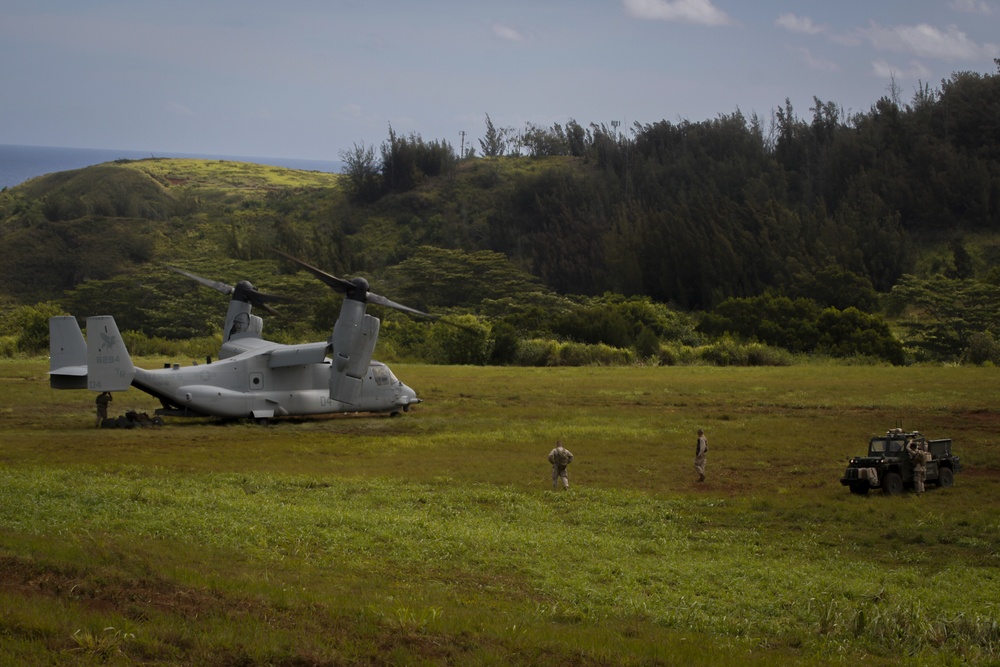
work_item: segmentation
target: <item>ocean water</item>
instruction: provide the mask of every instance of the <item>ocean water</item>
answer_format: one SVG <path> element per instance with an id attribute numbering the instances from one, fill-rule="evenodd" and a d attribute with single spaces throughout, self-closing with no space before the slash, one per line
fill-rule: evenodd
<path id="1" fill-rule="evenodd" d="M 191 158 L 239 161 L 304 170 L 338 173 L 342 171 L 342 163 L 338 161 L 309 160 L 297 159 L 154 152 L 126 150 L 47 147 L 0 144 L 0 189 L 18 185 L 31 178 L 46 174 L 75 169 L 120 159 L 139 159 L 153 157 Z"/>

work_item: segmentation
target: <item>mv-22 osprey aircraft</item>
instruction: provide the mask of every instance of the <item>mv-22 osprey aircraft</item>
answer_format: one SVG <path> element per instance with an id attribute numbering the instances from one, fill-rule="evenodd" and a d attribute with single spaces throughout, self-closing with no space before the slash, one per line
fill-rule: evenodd
<path id="1" fill-rule="evenodd" d="M 250 313 L 253 305 L 274 312 L 265 302 L 285 299 L 279 296 L 260 292 L 246 280 L 232 286 L 203 278 L 174 267 L 174 271 L 231 296 L 218 360 L 202 365 L 168 367 L 152 370 L 134 367 L 113 316 L 88 317 L 86 341 L 74 316 L 50 318 L 50 386 L 55 389 L 89 389 L 97 392 L 126 390 L 132 385 L 160 400 L 162 407 L 155 414 L 167 416 L 211 416 L 223 418 L 249 418 L 265 424 L 273 417 L 351 412 L 399 414 L 420 401 L 414 390 L 397 379 L 387 365 L 372 359 L 381 322 L 365 311 L 369 302 L 427 318 L 434 317 L 371 292 L 364 277 L 345 281 L 284 253 L 276 251 L 345 296 L 330 340 L 289 346 L 262 339 L 263 319 Z"/>

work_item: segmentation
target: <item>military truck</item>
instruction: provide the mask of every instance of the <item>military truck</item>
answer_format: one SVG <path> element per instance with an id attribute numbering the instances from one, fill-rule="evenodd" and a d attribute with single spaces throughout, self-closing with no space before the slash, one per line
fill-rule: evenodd
<path id="1" fill-rule="evenodd" d="M 840 482 L 853 493 L 863 495 L 868 493 L 870 489 L 880 488 L 885 495 L 898 495 L 906 488 L 913 488 L 913 463 L 906 444 L 911 440 L 915 441 L 918 449 L 923 451 L 925 459 L 926 483 L 946 488 L 952 487 L 954 483 L 954 473 L 959 472 L 962 466 L 959 457 L 951 454 L 952 439 L 927 440 L 919 431 L 906 432 L 900 428 L 893 428 L 884 435 L 871 438 L 867 455 L 852 458 Z"/>

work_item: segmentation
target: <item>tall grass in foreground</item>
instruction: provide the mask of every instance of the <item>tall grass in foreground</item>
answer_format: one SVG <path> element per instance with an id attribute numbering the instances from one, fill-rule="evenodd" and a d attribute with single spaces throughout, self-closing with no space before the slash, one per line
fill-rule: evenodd
<path id="1" fill-rule="evenodd" d="M 176 422 L 155 431 L 106 432 L 91 428 L 91 394 L 48 391 L 38 365 L 0 365 L 0 392 L 6 425 L 0 454 L 0 662 L 81 664 L 145 662 L 163 664 L 660 664 L 991 663 L 1000 660 L 998 515 L 997 378 L 986 369 L 867 369 L 831 367 L 752 369 L 480 369 L 413 366 L 396 369 L 427 401 L 404 419 L 289 420 L 265 429 L 206 421 Z M 900 414 L 931 437 L 953 437 L 967 467 L 952 489 L 894 498 L 852 496 L 837 483 L 847 456 L 858 453 L 871 431 L 891 427 Z M 549 491 L 544 455 L 558 436 L 576 453 L 569 494 Z M 710 438 L 709 481 L 699 486 L 690 470 L 694 427 L 705 426 Z M 117 409 L 148 408 L 128 393 L 116 398 Z"/>

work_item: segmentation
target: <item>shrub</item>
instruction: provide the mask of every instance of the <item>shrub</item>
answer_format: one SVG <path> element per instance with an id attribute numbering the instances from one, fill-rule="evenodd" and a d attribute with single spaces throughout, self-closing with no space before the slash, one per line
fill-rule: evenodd
<path id="1" fill-rule="evenodd" d="M 520 342 L 513 363 L 520 366 L 552 366 L 557 365 L 558 352 L 557 354 L 558 343 L 556 341 L 541 339 L 531 339 Z"/>
<path id="2" fill-rule="evenodd" d="M 17 339 L 13 336 L 0 336 L 0 357 L 9 358 L 16 356 L 17 352 Z"/>
<path id="3" fill-rule="evenodd" d="M 504 320 L 493 325 L 492 329 L 493 345 L 489 363 L 496 365 L 501 365 L 512 363 L 516 358 L 519 345 L 519 340 L 515 328 Z"/>
<path id="4" fill-rule="evenodd" d="M 757 343 L 748 345 L 747 356 L 748 365 L 753 366 L 788 366 L 792 365 L 794 360 L 792 354 L 785 350 Z"/>
<path id="5" fill-rule="evenodd" d="M 969 336 L 968 345 L 963 355 L 963 362 L 978 365 L 982 365 L 990 363 L 996 365 L 1000 364 L 1000 343 L 998 343 L 992 333 L 987 331 L 975 333 Z"/>
<path id="6" fill-rule="evenodd" d="M 637 354 L 642 358 L 647 358 L 655 356 L 658 351 L 660 342 L 655 332 L 650 328 L 643 326 L 635 341 L 635 349 Z"/>
<path id="7" fill-rule="evenodd" d="M 629 349 L 617 348 L 602 344 L 588 345 L 577 343 L 564 343 L 558 346 L 558 365 L 567 366 L 612 365 L 617 366 L 631 364 L 634 360 L 634 355 Z"/>
<path id="8" fill-rule="evenodd" d="M 676 365 L 693 365 L 699 363 L 700 357 L 697 349 L 687 345 L 674 342 L 669 344 L 659 346 L 657 357 L 660 364 L 669 366 Z"/>
<path id="9" fill-rule="evenodd" d="M 748 356 L 746 348 L 738 343 L 729 336 L 724 336 L 721 340 L 702 349 L 701 356 L 704 360 L 719 366 L 744 366 L 748 365 Z"/>
<path id="10" fill-rule="evenodd" d="M 741 343 L 728 336 L 713 344 L 700 349 L 699 355 L 703 360 L 719 366 L 788 366 L 793 364 L 793 356 L 786 350 L 773 347 L 756 342 L 746 343 Z"/>
<path id="11" fill-rule="evenodd" d="M 50 302 L 30 306 L 22 306 L 15 309 L 10 316 L 10 323 L 16 336 L 16 344 L 18 351 L 28 354 L 34 354 L 42 352 L 48 349 L 49 341 L 49 317 L 65 314 L 59 306 Z"/>
<path id="12" fill-rule="evenodd" d="M 489 327 L 480 322 L 478 318 L 472 315 L 451 316 L 432 325 L 428 340 L 431 359 L 439 363 L 465 365 L 485 365 L 489 359 L 492 349 L 492 342 Z"/>

